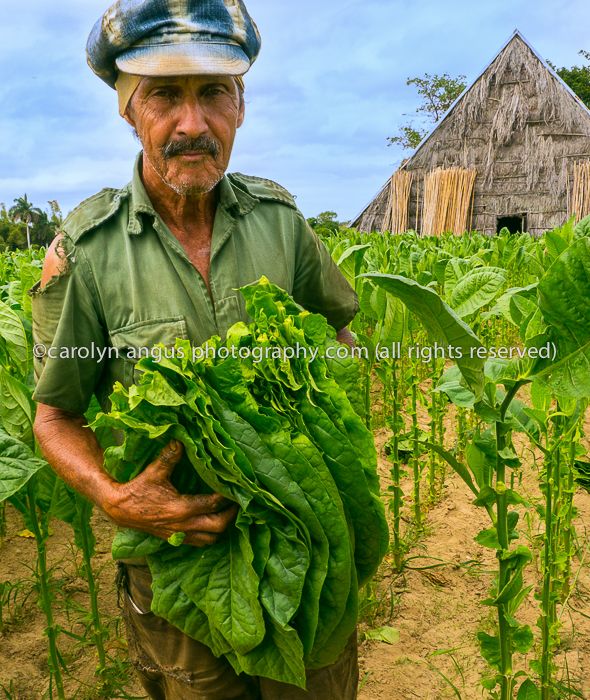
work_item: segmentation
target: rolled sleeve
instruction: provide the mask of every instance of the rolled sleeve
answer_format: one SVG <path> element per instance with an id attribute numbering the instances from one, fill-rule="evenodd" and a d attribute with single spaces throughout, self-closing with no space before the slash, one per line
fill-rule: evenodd
<path id="1" fill-rule="evenodd" d="M 293 292 L 293 299 L 309 312 L 322 314 L 337 332 L 349 324 L 358 312 L 358 300 L 356 294 L 333 260 L 327 248 L 301 215 L 299 222 L 298 241 Z"/>
<path id="2" fill-rule="evenodd" d="M 45 353 L 43 357 L 35 357 L 35 376 L 37 385 L 33 397 L 35 401 L 82 415 L 87 409 L 104 367 L 105 338 L 99 305 L 93 285 L 93 275 L 83 252 L 69 244 L 68 251 L 67 270 L 53 277 L 42 289 L 39 283 L 30 290 L 33 319 L 33 337 L 37 355 Z"/>

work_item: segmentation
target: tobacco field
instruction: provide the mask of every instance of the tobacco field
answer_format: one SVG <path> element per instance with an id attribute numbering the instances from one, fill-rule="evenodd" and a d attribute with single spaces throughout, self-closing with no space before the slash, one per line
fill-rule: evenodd
<path id="1" fill-rule="evenodd" d="M 590 574 L 587 529 L 590 518 L 590 420 L 590 218 L 555 229 L 538 239 L 526 234 L 416 236 L 341 231 L 323 239 L 341 270 L 358 294 L 360 310 L 351 325 L 359 356 L 349 397 L 364 431 L 372 431 L 378 454 L 379 492 L 391 539 L 381 565 L 359 592 L 360 699 L 384 698 L 542 700 L 553 698 L 590 698 Z M 43 459 L 34 439 L 31 305 L 26 291 L 41 277 L 44 249 L 23 253 L 3 253 L 0 263 L 0 697 L 21 700 L 41 698 L 144 698 L 128 663 L 110 549 L 116 530 L 106 517 L 57 478 Z M 87 415 L 104 447 L 113 445 L 107 418 L 96 419 L 100 407 L 93 403 Z"/>

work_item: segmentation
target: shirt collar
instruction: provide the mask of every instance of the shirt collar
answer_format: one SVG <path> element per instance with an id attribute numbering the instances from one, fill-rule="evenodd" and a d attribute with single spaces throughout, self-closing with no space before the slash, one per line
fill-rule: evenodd
<path id="1" fill-rule="evenodd" d="M 140 234 L 143 230 L 143 223 L 142 218 L 139 214 L 144 213 L 154 218 L 158 216 L 145 189 L 140 174 L 140 166 L 143 152 L 139 152 L 134 167 L 132 181 L 127 187 L 130 196 L 129 207 L 128 234 Z M 250 213 L 260 201 L 244 190 L 233 185 L 225 174 L 217 185 L 219 198 L 217 206 L 227 212 L 230 216 L 234 216 L 233 212 L 240 216 Z"/>

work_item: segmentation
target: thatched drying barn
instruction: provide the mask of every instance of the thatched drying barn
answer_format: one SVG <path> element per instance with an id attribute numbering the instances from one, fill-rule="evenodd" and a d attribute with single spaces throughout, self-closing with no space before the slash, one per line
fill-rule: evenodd
<path id="1" fill-rule="evenodd" d="M 536 235 L 565 222 L 574 212 L 578 219 L 590 212 L 590 111 L 516 30 L 512 37 L 474 83 L 466 89 L 442 119 L 424 139 L 410 159 L 398 170 L 352 224 L 362 231 L 390 230 L 396 233 L 410 228 L 425 234 L 451 230 L 458 234 L 471 229 L 491 236 L 506 226 L 512 231 L 528 231 Z"/>

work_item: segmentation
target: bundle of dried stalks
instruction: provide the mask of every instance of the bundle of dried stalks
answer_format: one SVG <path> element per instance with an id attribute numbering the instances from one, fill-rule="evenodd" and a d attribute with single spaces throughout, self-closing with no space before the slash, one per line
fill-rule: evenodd
<path id="1" fill-rule="evenodd" d="M 411 187 L 413 180 L 413 174 L 408 172 L 396 171 L 389 180 L 389 193 L 384 217 L 382 227 L 382 232 L 389 231 L 395 234 L 404 233 L 408 228 L 408 207 Z"/>
<path id="2" fill-rule="evenodd" d="M 445 231 L 452 231 L 458 236 L 467 229 L 470 206 L 476 174 L 476 170 L 455 167 L 447 169 L 437 168 L 425 176 L 423 213 L 421 231 L 422 235 L 439 235 Z"/>
<path id="3" fill-rule="evenodd" d="M 590 161 L 583 161 L 574 164 L 573 173 L 573 183 L 568 203 L 568 218 L 575 214 L 575 221 L 578 222 L 583 218 L 590 214 Z"/>

